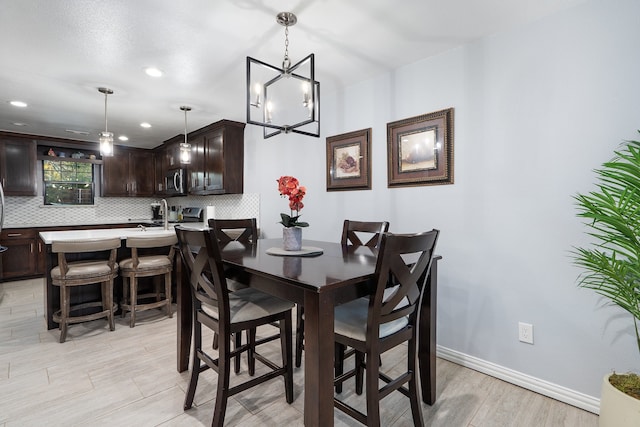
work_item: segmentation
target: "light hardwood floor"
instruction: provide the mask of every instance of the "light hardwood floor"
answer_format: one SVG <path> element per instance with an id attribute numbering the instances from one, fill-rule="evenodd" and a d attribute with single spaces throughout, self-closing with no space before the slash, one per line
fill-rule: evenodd
<path id="1" fill-rule="evenodd" d="M 182 408 L 189 374 L 176 372 L 176 318 L 170 319 L 155 309 L 142 313 L 134 328 L 128 328 L 128 318 L 117 316 L 116 331 L 110 332 L 104 319 L 70 326 L 67 342 L 60 344 L 58 330 L 47 331 L 43 318 L 43 281 L 39 280 L 0 283 L 0 427 L 19 426 L 205 426 L 211 423 L 216 380 L 215 372 L 202 373 L 196 394 L 194 407 L 186 412 Z M 431 407 L 423 404 L 425 423 L 429 426 L 516 426 L 520 427 L 561 426 L 597 426 L 598 416 L 463 367 L 439 359 L 437 367 L 437 403 Z M 295 369 L 295 401 L 290 406 L 285 402 L 283 380 L 277 379 L 232 397 L 228 404 L 226 424 L 230 426 L 303 426 L 304 386 L 303 369 Z M 393 393 L 382 401 L 383 426 L 412 426 L 408 399 L 398 393 Z M 391 371 L 396 370 L 404 347 L 383 356 L 383 365 Z M 342 396 L 351 403 L 361 404 L 364 400 L 353 393 L 353 382 L 348 382 Z M 335 426 L 360 425 L 336 410 Z M 277 356 L 279 349 L 277 342 L 267 352 Z M 246 377 L 246 363 L 241 375 Z"/>

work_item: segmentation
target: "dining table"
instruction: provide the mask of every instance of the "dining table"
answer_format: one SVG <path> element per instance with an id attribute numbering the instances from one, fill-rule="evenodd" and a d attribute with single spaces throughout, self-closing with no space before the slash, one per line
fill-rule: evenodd
<path id="1" fill-rule="evenodd" d="M 366 246 L 347 246 L 334 242 L 303 240 L 304 255 L 282 255 L 282 239 L 259 239 L 250 244 L 231 242 L 221 248 L 225 273 L 227 277 L 268 293 L 304 306 L 305 320 L 304 329 L 304 426 L 334 426 L 333 386 L 334 370 L 334 307 L 363 296 L 371 295 L 373 291 L 377 250 Z M 431 406 L 435 402 L 436 374 L 436 305 L 438 260 L 442 257 L 435 255 L 427 277 L 420 306 L 418 333 L 419 374 L 423 401 Z M 177 262 L 177 368 L 179 372 L 188 371 L 192 328 L 192 307 L 190 285 L 181 262 Z"/>

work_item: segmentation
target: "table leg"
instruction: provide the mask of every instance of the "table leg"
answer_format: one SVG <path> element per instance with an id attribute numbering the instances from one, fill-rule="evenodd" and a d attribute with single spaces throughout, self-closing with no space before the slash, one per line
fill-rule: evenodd
<path id="1" fill-rule="evenodd" d="M 436 400 L 436 314 L 437 288 L 437 276 L 438 258 L 434 258 L 432 262 L 431 269 L 426 282 L 419 315 L 418 342 L 419 372 L 421 383 L 422 398 L 423 402 L 429 405 L 433 405 Z"/>
<path id="2" fill-rule="evenodd" d="M 305 342 L 304 347 L 305 383 L 304 426 L 315 426 L 330 427 L 334 425 L 333 386 L 334 351 L 334 295 L 307 291 L 304 295 L 305 319 Z"/>
<path id="3" fill-rule="evenodd" d="M 178 256 L 175 263 L 176 279 L 177 327 L 177 368 L 178 372 L 183 372 L 189 369 L 189 358 L 191 346 L 192 320 L 192 306 L 191 293 L 189 279 L 183 276 L 185 270 L 182 265 L 182 258 Z"/>

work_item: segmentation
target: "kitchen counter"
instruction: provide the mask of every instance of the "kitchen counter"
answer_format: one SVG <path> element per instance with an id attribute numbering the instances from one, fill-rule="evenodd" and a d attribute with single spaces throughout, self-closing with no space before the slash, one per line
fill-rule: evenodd
<path id="1" fill-rule="evenodd" d="M 191 228 L 201 230 L 205 227 L 204 223 L 198 222 L 192 223 L 169 223 L 169 230 L 164 230 L 163 227 L 155 227 L 151 226 L 143 229 L 139 227 L 133 228 L 99 229 L 74 230 L 58 231 L 44 231 L 39 233 L 43 242 L 48 245 L 54 241 L 92 239 L 97 239 L 118 237 L 123 240 L 129 237 L 140 237 L 156 235 L 164 235 L 174 233 L 173 227 L 179 225 L 187 228 Z"/>

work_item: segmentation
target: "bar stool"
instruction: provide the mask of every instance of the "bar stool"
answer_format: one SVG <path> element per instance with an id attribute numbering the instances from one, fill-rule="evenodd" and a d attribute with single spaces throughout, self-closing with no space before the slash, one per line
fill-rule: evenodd
<path id="1" fill-rule="evenodd" d="M 113 302 L 113 281 L 118 272 L 118 265 L 116 261 L 117 250 L 121 244 L 120 238 L 110 238 L 112 239 L 63 241 L 52 241 L 52 252 L 58 254 L 58 265 L 51 270 L 52 284 L 60 287 L 60 309 L 53 314 L 53 321 L 58 322 L 61 331 L 60 338 L 60 343 L 65 342 L 69 324 L 88 321 L 106 317 L 111 331 L 115 330 L 114 313 L 116 306 Z M 101 301 L 80 303 L 72 306 L 70 302 L 71 287 L 101 283 Z M 108 259 L 95 259 L 69 262 L 67 258 L 71 254 L 94 253 L 103 253 L 109 251 Z M 99 306 L 102 310 L 94 313 L 71 316 L 71 313 Z"/>
<path id="2" fill-rule="evenodd" d="M 136 312 L 165 306 L 168 317 L 172 317 L 171 300 L 171 279 L 175 250 L 174 245 L 178 242 L 175 234 L 170 235 L 135 237 L 127 237 L 126 246 L 131 249 L 131 257 L 120 261 L 120 268 L 123 279 L 123 300 L 121 304 L 123 318 L 127 311 L 131 311 L 130 327 L 135 327 Z M 161 292 L 157 283 L 155 293 L 138 294 L 138 278 L 145 277 L 159 276 L 164 274 L 164 292 Z M 148 254 L 140 256 L 139 249 L 153 250 L 156 254 Z M 154 297 L 156 301 L 141 304 L 137 301 Z M 158 250 L 166 247 L 168 254 L 157 254 Z"/>

